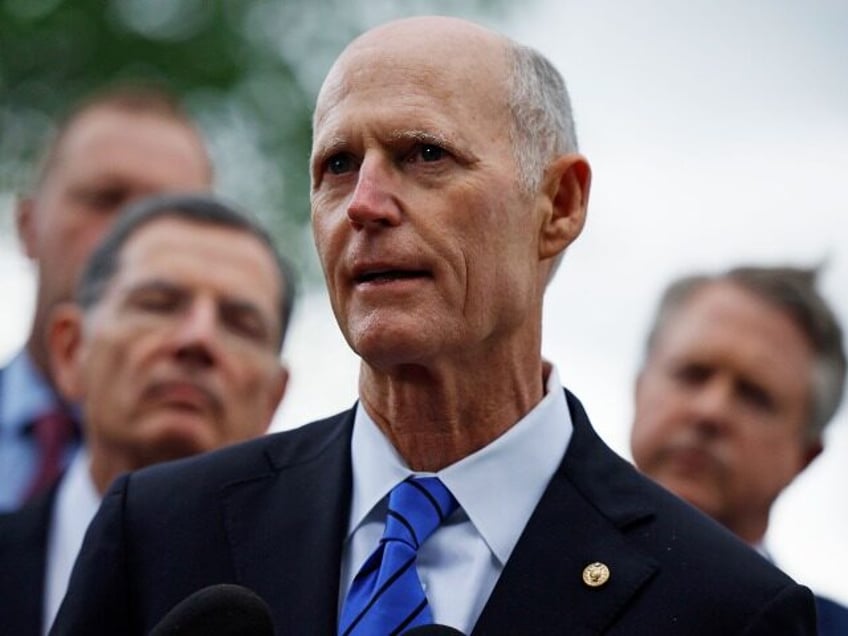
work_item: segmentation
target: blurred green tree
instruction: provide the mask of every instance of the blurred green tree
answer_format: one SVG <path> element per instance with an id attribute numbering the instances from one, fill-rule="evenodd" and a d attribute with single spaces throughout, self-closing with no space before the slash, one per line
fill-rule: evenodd
<path id="1" fill-rule="evenodd" d="M 205 131 L 217 169 L 218 191 L 263 217 L 290 258 L 314 275 L 315 267 L 307 225 L 309 213 L 307 160 L 311 141 L 310 116 L 315 94 L 329 65 L 344 45 L 365 28 L 395 16 L 432 13 L 499 19 L 508 5 L 502 0 L 430 0 L 425 2 L 270 0 L 0 0 L 0 193 L 25 189 L 34 164 L 57 115 L 95 89 L 120 81 L 155 81 L 179 95 Z"/>

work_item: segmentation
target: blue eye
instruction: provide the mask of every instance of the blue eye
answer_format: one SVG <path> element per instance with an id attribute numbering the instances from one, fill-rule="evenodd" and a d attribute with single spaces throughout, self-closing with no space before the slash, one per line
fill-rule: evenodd
<path id="1" fill-rule="evenodd" d="M 420 150 L 420 156 L 423 161 L 428 162 L 435 162 L 445 157 L 446 151 L 441 147 L 431 144 L 424 144 Z"/>
<path id="2" fill-rule="evenodd" d="M 340 153 L 330 157 L 327 162 L 327 170 L 331 173 L 337 175 L 349 172 L 354 168 L 353 160 L 348 154 Z"/>

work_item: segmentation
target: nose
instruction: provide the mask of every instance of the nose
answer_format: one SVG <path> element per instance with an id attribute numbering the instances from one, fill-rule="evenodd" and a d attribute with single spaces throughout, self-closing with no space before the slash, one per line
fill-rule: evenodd
<path id="1" fill-rule="evenodd" d="M 728 428 L 733 419 L 733 384 L 728 378 L 714 377 L 707 382 L 700 386 L 695 394 L 691 396 L 691 409 L 699 432 L 702 436 L 710 438 L 722 435 Z"/>
<path id="2" fill-rule="evenodd" d="M 217 358 L 217 309 L 214 303 L 207 301 L 195 300 L 183 315 L 174 332 L 174 345 L 173 352 L 176 359 L 181 364 L 194 369 L 207 368 L 215 365 Z"/>
<path id="3" fill-rule="evenodd" d="M 347 215 L 352 225 L 357 229 L 397 226 L 401 221 L 401 209 L 397 198 L 394 193 L 393 175 L 390 166 L 386 166 L 379 158 L 372 156 L 366 156 L 362 163 L 358 172 L 358 177 L 355 189 L 348 204 Z"/>

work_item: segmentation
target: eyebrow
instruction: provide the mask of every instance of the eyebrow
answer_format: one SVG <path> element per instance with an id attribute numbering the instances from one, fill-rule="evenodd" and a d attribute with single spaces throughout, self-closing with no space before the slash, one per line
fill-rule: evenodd
<path id="1" fill-rule="evenodd" d="M 400 129 L 390 132 L 389 139 L 393 141 L 415 141 L 420 143 L 424 143 L 444 146 L 453 148 L 456 144 L 449 136 L 443 134 L 430 132 L 425 130 L 415 129 Z"/>
<path id="2" fill-rule="evenodd" d="M 195 295 L 192 286 L 170 281 L 166 279 L 158 278 L 154 278 L 137 282 L 124 288 L 124 296 L 130 296 L 136 293 L 151 291 L 155 291 L 172 292 L 188 296 Z M 228 295 L 219 297 L 218 303 L 229 306 L 255 310 L 262 314 L 262 308 L 259 304 L 252 300 L 241 296 Z"/>
<path id="3" fill-rule="evenodd" d="M 137 292 L 152 291 L 184 291 L 184 286 L 171 282 L 165 279 L 156 278 L 141 280 L 123 287 L 123 293 L 127 296 Z"/>
<path id="4" fill-rule="evenodd" d="M 451 136 L 420 129 L 395 129 L 388 134 L 388 139 L 393 142 L 398 141 L 411 141 L 442 146 L 452 150 L 458 146 L 458 142 Z M 336 134 L 316 144 L 313 153 L 313 159 L 318 155 L 324 156 L 334 153 L 347 147 L 349 142 L 346 136 Z"/>
<path id="5" fill-rule="evenodd" d="M 348 145 L 348 142 L 345 136 L 336 134 L 331 136 L 325 140 L 321 140 L 317 143 L 315 145 L 312 152 L 312 157 L 313 161 L 317 156 L 324 156 L 334 153 Z"/>

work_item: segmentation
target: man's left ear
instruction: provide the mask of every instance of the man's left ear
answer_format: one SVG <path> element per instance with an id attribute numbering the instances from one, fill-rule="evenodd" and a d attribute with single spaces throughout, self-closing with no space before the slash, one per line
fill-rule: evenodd
<path id="1" fill-rule="evenodd" d="M 574 241 L 581 232 L 585 222 L 591 181 L 591 168 L 587 160 L 580 154 L 573 153 L 557 157 L 550 165 L 546 171 L 541 195 L 547 208 L 542 223 L 540 238 L 539 255 L 542 260 L 554 257 L 560 253 Z"/>
<path id="2" fill-rule="evenodd" d="M 81 368 L 81 360 L 83 341 L 83 314 L 79 307 L 72 303 L 68 302 L 56 305 L 50 315 L 48 326 L 48 345 L 51 369 L 57 389 L 66 400 L 73 402 L 80 401 L 84 396 L 84 385 Z"/>

